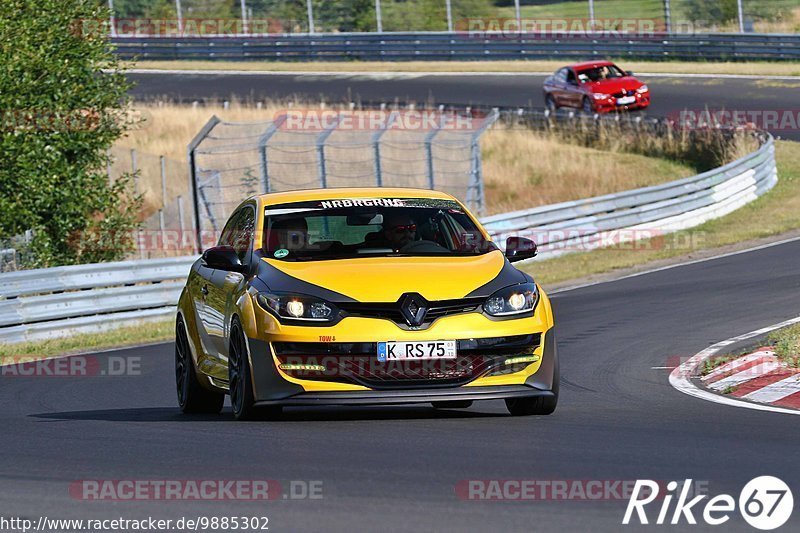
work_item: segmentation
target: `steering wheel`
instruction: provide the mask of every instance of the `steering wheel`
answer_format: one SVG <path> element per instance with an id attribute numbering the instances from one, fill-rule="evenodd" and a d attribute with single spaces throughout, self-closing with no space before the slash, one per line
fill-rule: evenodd
<path id="1" fill-rule="evenodd" d="M 426 240 L 420 240 L 416 241 L 412 241 L 402 247 L 398 251 L 401 253 L 406 253 L 414 251 L 419 252 L 436 252 L 447 249 L 434 241 Z"/>

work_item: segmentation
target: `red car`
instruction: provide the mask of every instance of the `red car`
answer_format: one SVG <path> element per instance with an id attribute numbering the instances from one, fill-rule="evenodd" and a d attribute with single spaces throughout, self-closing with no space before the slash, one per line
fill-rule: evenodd
<path id="1" fill-rule="evenodd" d="M 552 112 L 561 107 L 568 107 L 580 109 L 587 113 L 605 113 L 617 110 L 625 110 L 644 109 L 650 105 L 650 94 L 648 86 L 634 77 L 632 72 L 626 72 L 611 62 L 607 61 L 591 61 L 572 65 L 560 69 L 544 81 L 544 95 L 547 108 Z"/>

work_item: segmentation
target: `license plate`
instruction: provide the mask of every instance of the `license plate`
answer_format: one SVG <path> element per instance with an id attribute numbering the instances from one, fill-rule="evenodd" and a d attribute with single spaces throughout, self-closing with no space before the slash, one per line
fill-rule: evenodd
<path id="1" fill-rule="evenodd" d="M 617 104 L 620 105 L 625 105 L 633 103 L 637 100 L 634 96 L 625 96 L 627 97 L 618 98 L 617 100 Z"/>
<path id="2" fill-rule="evenodd" d="M 456 358 L 456 340 L 443 341 L 390 342 L 377 342 L 377 358 L 379 362 L 406 360 L 452 359 Z"/>

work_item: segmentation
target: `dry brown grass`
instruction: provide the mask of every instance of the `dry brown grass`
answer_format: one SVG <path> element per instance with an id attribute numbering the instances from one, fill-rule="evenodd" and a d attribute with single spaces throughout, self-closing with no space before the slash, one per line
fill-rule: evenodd
<path id="1" fill-rule="evenodd" d="M 654 184 L 691 175 L 695 172 L 690 166 L 667 160 L 622 152 L 622 148 L 606 151 L 569 144 L 526 129 L 512 129 L 497 125 L 488 131 L 482 139 L 482 148 L 488 212 L 494 213 L 598 195 Z M 186 146 L 213 114 L 227 121 L 250 121 L 267 120 L 286 107 L 274 102 L 260 109 L 233 101 L 226 110 L 221 106 L 136 105 L 145 119 L 141 125 L 118 141 L 114 149 L 118 170 L 130 170 L 130 149 L 136 149 L 140 177 L 137 190 L 144 194 L 143 219 L 157 211 L 161 204 L 160 167 L 157 154 L 163 154 L 167 159 L 167 201 L 171 202 L 178 194 L 188 194 L 188 165 L 186 159 Z"/>
<path id="2" fill-rule="evenodd" d="M 495 213 L 583 198 L 651 185 L 695 174 L 691 167 L 672 161 L 629 153 L 604 151 L 565 143 L 542 133 L 516 129 L 497 128 L 488 132 L 482 142 L 483 168 L 486 181 L 486 195 L 489 212 Z"/>

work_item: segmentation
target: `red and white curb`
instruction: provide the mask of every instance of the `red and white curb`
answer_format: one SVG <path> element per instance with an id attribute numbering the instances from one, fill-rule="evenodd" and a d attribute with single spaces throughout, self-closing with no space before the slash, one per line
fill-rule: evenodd
<path id="1" fill-rule="evenodd" d="M 721 365 L 700 379 L 707 388 L 720 393 L 727 394 L 732 397 L 784 407 L 800 409 L 800 369 L 788 367 L 787 363 L 777 357 L 771 347 L 766 347 Z"/>
<path id="2" fill-rule="evenodd" d="M 763 335 L 771 331 L 792 325 L 800 322 L 800 316 L 792 319 L 741 335 L 715 344 L 693 356 L 671 372 L 669 379 L 670 384 L 679 391 L 695 397 L 721 404 L 758 410 L 800 415 L 800 370 L 788 368 L 769 348 L 763 348 L 720 366 L 700 380 L 704 387 L 698 386 L 693 379 L 699 376 L 699 367 L 707 360 L 713 357 L 725 348 L 738 342 Z M 733 392 L 725 395 L 716 394 L 729 389 Z"/>

